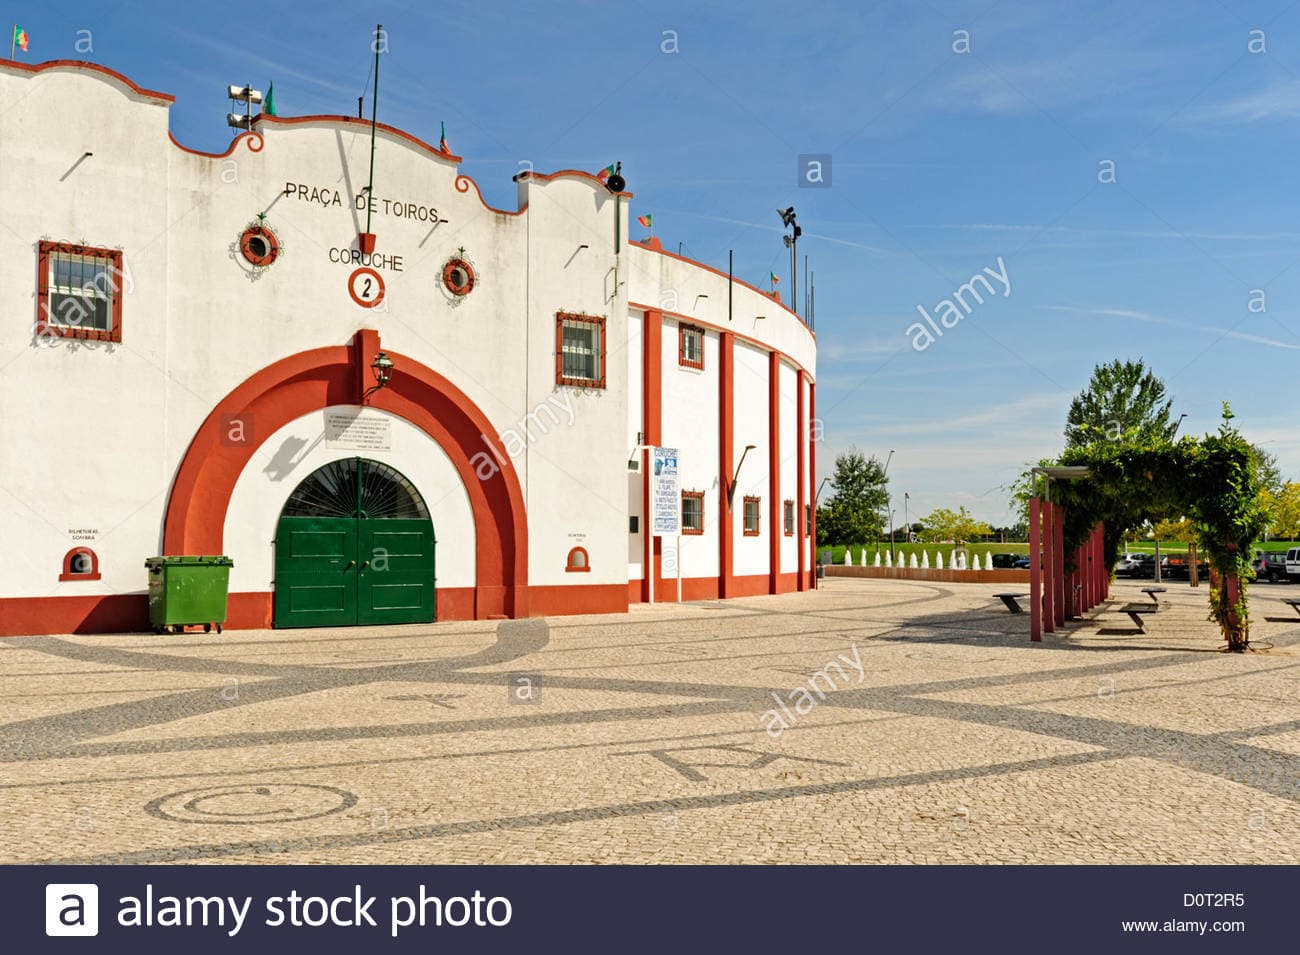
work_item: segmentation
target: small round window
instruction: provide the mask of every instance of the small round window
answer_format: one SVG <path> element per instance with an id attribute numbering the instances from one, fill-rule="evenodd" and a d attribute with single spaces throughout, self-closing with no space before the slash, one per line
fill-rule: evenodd
<path id="1" fill-rule="evenodd" d="M 443 282 L 448 291 L 455 295 L 462 296 L 469 294 L 473 289 L 476 277 L 472 266 L 462 258 L 454 258 L 447 262 L 443 270 Z"/>
<path id="2" fill-rule="evenodd" d="M 69 564 L 69 573 L 76 575 L 87 575 L 93 572 L 93 562 L 90 554 L 83 551 L 74 554 L 71 558 Z"/>
<path id="3" fill-rule="evenodd" d="M 278 255 L 279 249 L 278 241 L 273 233 L 268 229 L 262 226 L 252 226 L 245 230 L 240 239 L 240 249 L 243 256 L 251 265 L 262 267 L 268 266 L 274 262 Z"/>

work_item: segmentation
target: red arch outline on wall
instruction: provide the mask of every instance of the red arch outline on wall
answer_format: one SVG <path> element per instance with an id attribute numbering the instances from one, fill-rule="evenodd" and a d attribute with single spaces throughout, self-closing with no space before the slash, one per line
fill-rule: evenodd
<path id="1" fill-rule="evenodd" d="M 305 351 L 280 360 L 252 375 L 221 400 L 201 425 L 184 456 L 168 500 L 164 528 L 164 554 L 223 554 L 224 522 L 236 482 L 259 445 L 281 427 L 306 414 L 336 405 L 361 404 L 391 412 L 421 429 L 449 455 L 468 493 L 474 516 L 476 547 L 475 619 L 528 616 L 527 553 L 527 522 L 519 479 L 493 427 L 481 410 L 451 382 L 415 359 L 390 351 L 394 371 L 388 387 L 374 391 L 371 363 L 379 349 L 379 332 L 365 328 L 357 333 L 352 344 Z M 242 420 L 255 437 L 243 442 L 226 440 L 232 420 Z M 479 480 L 475 460 L 484 468 L 489 461 L 497 468 L 486 480 Z"/>
<path id="2" fill-rule="evenodd" d="M 62 567 L 62 572 L 58 578 L 60 582 L 69 581 L 101 580 L 98 557 L 94 550 L 86 546 L 77 546 L 68 551 L 63 558 Z M 91 561 L 91 569 L 89 573 L 82 574 L 74 573 L 71 568 L 72 559 L 79 554 L 88 555 Z"/>

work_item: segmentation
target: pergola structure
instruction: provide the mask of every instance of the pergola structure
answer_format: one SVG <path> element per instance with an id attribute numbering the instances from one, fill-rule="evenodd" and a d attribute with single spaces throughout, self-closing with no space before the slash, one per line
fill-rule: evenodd
<path id="1" fill-rule="evenodd" d="M 1077 480 L 1089 477 L 1090 469 L 1082 466 L 1033 467 L 1035 493 L 1029 503 L 1029 544 L 1031 587 L 1030 641 L 1041 642 L 1043 632 L 1053 632 L 1066 621 L 1092 608 L 1108 597 L 1110 576 L 1105 553 L 1104 525 L 1099 523 L 1093 527 L 1085 542 L 1076 549 L 1068 566 L 1064 546 L 1064 506 L 1051 500 L 1051 488 L 1053 480 Z M 1043 497 L 1037 495 L 1039 477 L 1043 477 Z"/>

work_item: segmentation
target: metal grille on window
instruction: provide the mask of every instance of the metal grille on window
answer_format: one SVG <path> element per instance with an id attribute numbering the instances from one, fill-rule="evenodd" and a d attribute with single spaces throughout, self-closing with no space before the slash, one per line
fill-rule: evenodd
<path id="1" fill-rule="evenodd" d="M 599 327 L 593 323 L 569 321 L 565 320 L 563 327 L 563 377 L 568 378 L 595 380 L 600 379 Z"/>
<path id="2" fill-rule="evenodd" d="M 368 460 L 347 459 L 329 463 L 315 471 L 302 482 L 286 503 L 282 517 L 346 517 L 359 516 L 370 519 L 428 519 L 429 513 L 420 495 L 406 478 L 389 466 Z"/>
<path id="3" fill-rule="evenodd" d="M 106 332 L 112 331 L 113 297 L 117 292 L 117 279 L 110 259 L 99 256 L 62 252 L 56 252 L 50 255 L 49 322 L 54 325 Z"/>
<path id="4" fill-rule="evenodd" d="M 699 329 L 687 328 L 683 330 L 683 361 L 694 364 L 702 364 L 703 360 L 702 346 L 703 336 Z"/>
<path id="5" fill-rule="evenodd" d="M 702 498 L 693 495 L 684 497 L 682 501 L 682 524 L 685 529 L 694 530 L 702 530 Z"/>

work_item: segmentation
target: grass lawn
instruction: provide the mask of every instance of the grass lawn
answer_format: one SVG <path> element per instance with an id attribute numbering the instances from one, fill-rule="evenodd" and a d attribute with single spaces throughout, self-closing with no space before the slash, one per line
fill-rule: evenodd
<path id="1" fill-rule="evenodd" d="M 950 556 L 954 548 L 952 544 L 899 544 L 894 545 L 894 555 L 902 555 L 910 563 L 910 555 L 915 552 L 919 563 L 923 552 L 928 553 L 931 567 L 935 566 L 935 554 L 942 553 L 945 567 L 950 566 Z M 1027 554 L 1028 543 L 1014 543 L 976 543 L 967 545 L 968 560 L 978 553 L 981 565 L 986 567 L 986 556 L 993 553 L 1006 553 Z M 1251 549 L 1252 557 L 1255 550 L 1285 551 L 1291 547 L 1300 546 L 1297 542 L 1270 541 L 1266 543 L 1259 542 Z M 1188 548 L 1186 543 L 1172 541 L 1160 543 L 1161 554 L 1186 552 Z M 1153 541 L 1132 542 L 1127 549 L 1132 552 L 1154 553 L 1155 548 Z M 832 551 L 832 564 L 844 564 L 845 545 L 836 545 L 828 549 Z M 873 565 L 877 546 L 869 543 L 866 547 L 868 565 Z M 852 549 L 852 560 L 854 564 L 860 564 L 863 548 L 855 545 Z M 886 541 L 878 545 L 883 559 L 890 546 Z M 818 554 L 827 548 L 822 547 L 817 549 Z"/>

